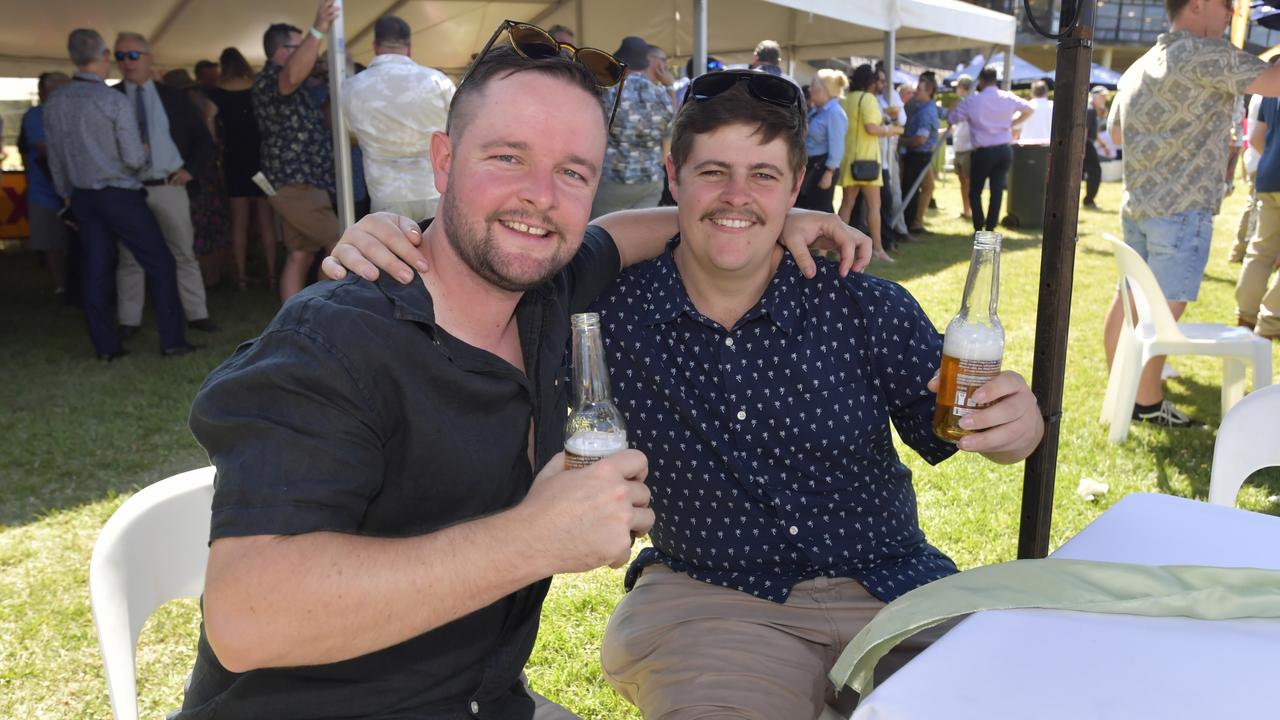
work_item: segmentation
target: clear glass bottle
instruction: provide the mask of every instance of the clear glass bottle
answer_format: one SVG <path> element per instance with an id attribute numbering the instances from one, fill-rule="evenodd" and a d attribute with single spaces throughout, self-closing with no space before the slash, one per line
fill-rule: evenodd
<path id="1" fill-rule="evenodd" d="M 599 315 L 595 312 L 571 315 L 573 399 L 565 430 L 565 463 L 567 468 L 580 468 L 627 448 L 626 428 L 622 415 L 612 400 L 607 365 L 604 354 Z"/>
<path id="2" fill-rule="evenodd" d="M 933 423 L 934 433 L 945 441 L 954 442 L 973 431 L 959 427 L 960 420 L 986 404 L 980 405 L 972 401 L 973 392 L 1000 373 L 1004 346 L 1004 331 L 997 314 L 999 283 L 999 261 L 1002 236 L 998 232 L 975 232 L 972 257 L 960 310 L 947 326 L 942 353 L 939 387 Z"/>

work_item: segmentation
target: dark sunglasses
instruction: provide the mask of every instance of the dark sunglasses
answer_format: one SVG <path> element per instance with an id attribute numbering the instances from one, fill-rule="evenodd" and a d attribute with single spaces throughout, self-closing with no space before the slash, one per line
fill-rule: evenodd
<path id="1" fill-rule="evenodd" d="M 626 65 L 611 54 L 601 50 L 588 47 L 578 48 L 568 43 L 557 42 L 548 32 L 537 26 L 504 19 L 472 63 L 458 84 L 460 89 L 503 32 L 507 31 L 512 48 L 522 57 L 532 60 L 564 57 L 581 65 L 589 70 L 599 88 L 604 89 L 618 87 L 609 121 L 610 128 L 618 109 L 621 93 L 621 85 L 625 76 Z"/>
<path id="2" fill-rule="evenodd" d="M 131 61 L 135 61 L 139 60 L 141 56 L 151 54 L 145 51 L 132 50 L 130 51 L 118 51 L 114 52 L 115 59 L 119 62 L 124 61 L 126 58 Z"/>
<path id="3" fill-rule="evenodd" d="M 784 78 L 754 70 L 735 69 L 708 73 L 699 76 L 692 81 L 683 103 L 707 101 L 728 91 L 740 83 L 746 83 L 749 94 L 759 101 L 792 110 L 798 123 L 803 117 L 803 109 L 801 101 L 801 92 L 798 86 Z"/>

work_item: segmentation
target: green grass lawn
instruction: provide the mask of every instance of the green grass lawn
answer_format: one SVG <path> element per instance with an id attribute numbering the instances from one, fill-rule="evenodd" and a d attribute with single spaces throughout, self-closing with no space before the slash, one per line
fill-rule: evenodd
<path id="1" fill-rule="evenodd" d="M 32 256 L 0 256 L 0 375 L 6 384 L 0 409 L 0 463 L 0 718 L 110 718 L 110 709 L 88 603 L 87 566 L 100 527 L 131 491 L 171 474 L 208 463 L 185 427 L 189 403 L 202 379 L 242 340 L 254 336 L 270 319 L 277 305 L 269 291 L 211 291 L 209 304 L 223 332 L 190 338 L 208 345 L 203 352 L 171 360 L 158 357 L 153 325 L 129 342 L 133 355 L 108 367 L 94 362 L 81 314 L 54 301 Z M 1103 231 L 1118 232 L 1119 185 L 1108 184 L 1098 200 L 1107 211 L 1082 213 L 1051 546 L 1055 548 L 1121 497 L 1131 492 L 1161 492 L 1202 499 L 1206 496 L 1219 402 L 1220 363 L 1199 357 L 1174 360 L 1182 377 L 1169 383 L 1169 397 L 1210 427 L 1173 431 L 1135 425 L 1124 446 L 1109 445 L 1097 420 L 1106 379 L 1099 329 L 1114 287 L 1114 263 L 1099 239 Z M 1001 467 L 973 457 L 957 457 L 932 468 L 907 451 L 903 455 L 915 473 L 922 522 L 932 542 L 967 568 L 1015 557 L 1023 466 Z M 598 650 L 605 622 L 621 591 L 622 571 L 606 570 L 557 578 L 544 612 L 543 629 L 528 671 L 532 686 L 589 719 L 639 718 L 599 677 Z M 938 232 L 904 248 L 897 264 L 871 270 L 907 285 L 939 327 L 957 310 L 970 251 L 968 222 L 955 219 L 960 203 L 953 179 L 936 193 L 945 207 L 927 223 Z M 176 602 L 156 614 L 144 629 L 139 648 L 140 706 L 143 717 L 159 717 L 180 703 L 181 687 L 193 659 L 199 618 L 194 602 Z M 1038 234 L 1009 233 L 1005 242 L 1000 313 L 1007 330 L 1006 367 L 1030 374 L 1040 254 Z M 1239 190 L 1223 207 L 1200 300 L 1188 312 L 1187 320 L 1229 322 L 1234 320 L 1233 286 L 1239 268 L 1225 261 L 1244 198 Z M 1241 506 L 1280 515 L 1280 474 L 1269 470 L 1243 490 Z M 1110 484 L 1110 492 L 1092 503 L 1075 496 L 1076 485 L 1087 476 Z"/>

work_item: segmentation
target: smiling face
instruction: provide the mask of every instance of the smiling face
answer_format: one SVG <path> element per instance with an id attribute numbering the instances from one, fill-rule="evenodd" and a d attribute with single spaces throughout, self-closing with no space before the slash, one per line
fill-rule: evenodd
<path id="1" fill-rule="evenodd" d="M 439 133 L 431 141 L 436 184 L 441 190 L 441 223 L 452 248 L 474 273 L 498 288 L 516 292 L 538 287 L 561 269 L 577 251 L 587 224 L 605 150 L 605 123 L 598 98 L 560 79 L 531 70 L 493 79 L 467 101 L 466 121 L 454 129 L 453 138 Z"/>
<path id="2" fill-rule="evenodd" d="M 763 268 L 770 268 L 787 211 L 795 201 L 799 187 L 798 179 L 791 168 L 787 141 L 782 135 L 764 144 L 754 125 L 735 123 L 695 136 L 689 155 L 677 174 L 672 158 L 668 158 L 667 167 L 672 195 L 677 200 L 681 241 L 678 250 L 707 274 L 759 273 Z"/>

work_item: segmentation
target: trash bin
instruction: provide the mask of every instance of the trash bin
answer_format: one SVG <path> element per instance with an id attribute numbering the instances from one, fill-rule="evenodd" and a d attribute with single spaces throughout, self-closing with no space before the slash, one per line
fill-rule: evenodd
<path id="1" fill-rule="evenodd" d="M 1009 229 L 1042 228 L 1048 177 L 1049 149 L 1048 144 L 1014 144 L 1012 162 L 1009 174 L 1006 208 L 1007 213 L 1001 224 Z"/>

